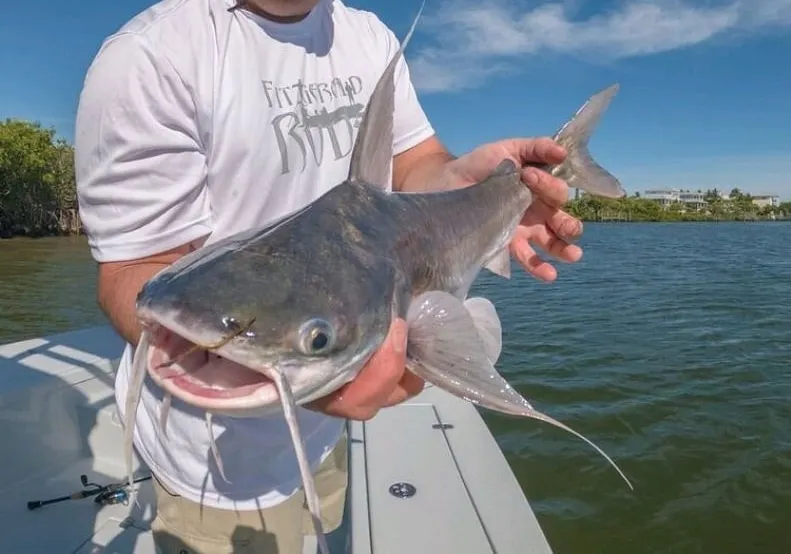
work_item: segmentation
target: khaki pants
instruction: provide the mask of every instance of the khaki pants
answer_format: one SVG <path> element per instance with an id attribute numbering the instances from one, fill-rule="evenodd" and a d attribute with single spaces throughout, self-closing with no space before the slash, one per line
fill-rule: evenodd
<path id="1" fill-rule="evenodd" d="M 287 500 L 273 507 L 255 511 L 240 511 L 216 509 L 200 505 L 172 493 L 154 477 L 153 481 L 157 502 L 157 514 L 151 526 L 156 547 L 161 554 L 303 554 L 303 536 L 314 534 L 313 524 L 306 505 L 304 491 L 300 490 Z M 332 452 L 319 467 L 315 475 L 317 493 L 320 499 L 321 517 L 325 534 L 340 526 L 343 515 L 348 478 L 347 469 L 347 441 L 345 433 Z"/>

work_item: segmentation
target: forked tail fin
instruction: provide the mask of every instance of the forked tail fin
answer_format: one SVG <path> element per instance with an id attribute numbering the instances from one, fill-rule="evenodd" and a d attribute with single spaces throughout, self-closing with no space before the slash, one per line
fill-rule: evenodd
<path id="1" fill-rule="evenodd" d="M 556 133 L 554 140 L 568 151 L 568 155 L 564 162 L 549 169 L 550 173 L 563 180 L 570 186 L 597 196 L 617 198 L 625 196 L 626 192 L 619 181 L 593 159 L 588 148 L 588 142 L 600 118 L 619 89 L 619 84 L 614 84 L 590 98 L 564 126 Z"/>

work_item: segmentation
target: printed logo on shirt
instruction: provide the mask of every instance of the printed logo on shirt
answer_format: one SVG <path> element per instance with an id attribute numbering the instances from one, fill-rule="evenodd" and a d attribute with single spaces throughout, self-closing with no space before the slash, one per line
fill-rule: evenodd
<path id="1" fill-rule="evenodd" d="M 327 159 L 337 161 L 349 156 L 363 115 L 364 105 L 358 98 L 363 89 L 363 81 L 358 75 L 346 78 L 335 78 L 328 82 L 305 83 L 301 80 L 292 84 L 278 84 L 270 80 L 263 80 L 262 85 L 269 106 L 276 114 L 270 122 L 280 152 L 281 164 L 281 174 L 304 171 L 311 162 L 320 167 Z"/>

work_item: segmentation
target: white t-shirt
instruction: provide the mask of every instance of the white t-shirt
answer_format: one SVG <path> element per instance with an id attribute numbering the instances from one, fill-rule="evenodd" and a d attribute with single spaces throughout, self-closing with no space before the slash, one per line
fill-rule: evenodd
<path id="1" fill-rule="evenodd" d="M 233 0 L 164 0 L 138 15 L 105 41 L 88 71 L 80 101 L 76 127 L 76 169 L 80 209 L 92 254 L 98 262 L 126 260 L 154 254 L 208 235 L 208 243 L 302 208 L 345 179 L 362 111 L 378 79 L 400 44 L 395 35 L 373 14 L 346 6 L 338 0 L 322 0 L 307 18 L 296 24 L 277 24 L 242 10 L 228 12 Z M 173 399 L 165 436 L 160 429 L 161 391 L 147 381 L 136 417 L 135 446 L 144 461 L 168 487 L 187 498 L 214 507 L 243 510 L 280 504 L 301 486 L 294 450 L 282 414 L 261 419 L 214 418 L 214 433 L 229 483 L 222 480 L 212 456 L 203 413 Z M 398 70 L 394 130 L 394 153 L 409 149 L 433 135 L 402 60 Z M 299 418 L 311 464 L 315 468 L 331 450 L 342 433 L 344 421 L 300 408 Z M 116 379 L 116 400 L 122 417 L 133 349 L 127 344 Z"/>

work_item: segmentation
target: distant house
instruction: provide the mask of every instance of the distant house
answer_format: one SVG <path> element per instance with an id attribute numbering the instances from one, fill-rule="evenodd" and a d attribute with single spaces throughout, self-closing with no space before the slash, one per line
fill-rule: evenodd
<path id="1" fill-rule="evenodd" d="M 692 208 L 696 210 L 700 210 L 705 208 L 708 204 L 704 198 L 704 193 L 700 192 L 695 192 L 683 191 L 679 193 L 679 201 Z"/>
<path id="2" fill-rule="evenodd" d="M 779 196 L 775 195 L 752 195 L 752 202 L 757 206 L 762 208 L 767 207 L 776 207 L 780 205 Z"/>
<path id="3" fill-rule="evenodd" d="M 704 193 L 699 191 L 695 192 L 681 189 L 669 188 L 671 189 L 660 189 L 646 190 L 643 195 L 643 198 L 654 201 L 665 207 L 675 203 L 681 203 L 692 209 L 697 210 L 705 208 L 707 204 L 704 198 Z"/>
<path id="4" fill-rule="evenodd" d="M 676 189 L 655 189 L 653 190 L 646 190 L 643 195 L 644 200 L 645 199 L 654 201 L 665 207 L 680 201 L 680 190 Z"/>

